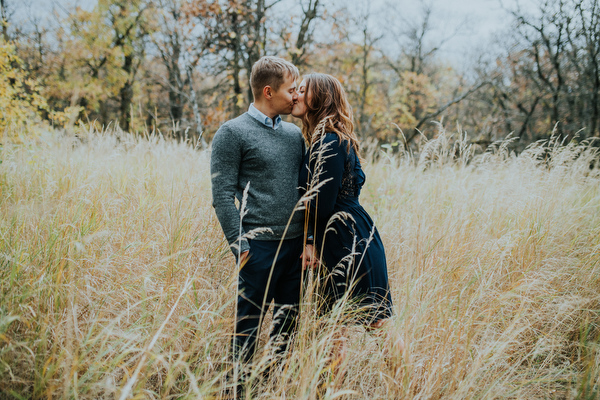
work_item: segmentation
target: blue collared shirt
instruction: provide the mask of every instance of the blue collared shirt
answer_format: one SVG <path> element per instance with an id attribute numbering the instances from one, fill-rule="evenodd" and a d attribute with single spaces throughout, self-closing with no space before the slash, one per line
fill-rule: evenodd
<path id="1" fill-rule="evenodd" d="M 251 103 L 248 110 L 248 114 L 257 120 L 261 123 L 272 129 L 277 130 L 281 124 L 282 119 L 278 114 L 274 120 L 264 114 L 255 107 L 253 103 Z"/>

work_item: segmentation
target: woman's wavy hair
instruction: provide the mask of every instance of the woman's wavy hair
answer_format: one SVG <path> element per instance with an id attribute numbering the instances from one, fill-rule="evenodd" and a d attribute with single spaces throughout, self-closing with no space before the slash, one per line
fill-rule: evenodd
<path id="1" fill-rule="evenodd" d="M 358 139 L 354 132 L 353 113 L 345 91 L 338 79 L 330 75 L 319 73 L 312 73 L 304 76 L 305 84 L 305 98 L 306 112 L 302 120 L 303 124 L 302 131 L 303 135 L 309 146 L 311 146 L 319 139 L 321 135 L 327 132 L 333 132 L 338 135 L 340 142 L 347 140 L 349 150 L 351 145 L 358 157 L 360 147 Z M 323 129 L 317 129 L 318 125 L 323 124 Z"/>

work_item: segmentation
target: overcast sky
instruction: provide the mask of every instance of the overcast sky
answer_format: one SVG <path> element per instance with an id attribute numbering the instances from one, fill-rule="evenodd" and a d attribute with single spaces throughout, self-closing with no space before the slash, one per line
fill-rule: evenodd
<path id="1" fill-rule="evenodd" d="M 480 53 L 481 49 L 489 48 L 495 38 L 502 39 L 510 29 L 512 19 L 508 10 L 515 10 L 518 4 L 523 10 L 534 12 L 536 0 L 426 0 L 422 1 L 408 0 L 375 0 L 381 2 L 378 12 L 385 14 L 386 6 L 395 6 L 399 8 L 408 22 L 421 21 L 423 3 L 428 4 L 432 11 L 431 16 L 432 33 L 428 36 L 429 42 L 437 45 L 443 40 L 447 40 L 443 45 L 439 53 L 440 57 L 448 59 L 456 66 L 468 64 L 465 59 Z M 389 25 L 382 28 L 390 29 Z"/>
<path id="2" fill-rule="evenodd" d="M 464 59 L 469 57 L 480 49 L 489 45 L 494 36 L 507 31 L 510 26 L 510 18 L 506 9 L 514 9 L 518 3 L 525 9 L 533 9 L 532 5 L 537 0 L 383 0 L 322 0 L 324 4 L 335 2 L 339 5 L 344 5 L 354 12 L 364 12 L 366 6 L 369 10 L 375 28 L 381 31 L 402 29 L 403 20 L 409 22 L 420 21 L 422 7 L 423 3 L 429 5 L 432 11 L 431 22 L 433 27 L 428 40 L 437 45 L 443 39 L 451 37 L 443 46 L 439 53 L 440 57 L 448 59 L 456 66 L 465 65 Z M 95 0 L 8 0 L 9 5 L 24 4 L 31 4 L 35 12 L 39 13 L 42 17 L 50 12 L 52 3 L 64 6 L 75 3 L 88 6 L 95 3 Z M 388 9 L 395 8 L 397 13 L 402 14 L 402 19 L 390 19 Z M 393 46 L 394 37 L 388 35 L 387 41 Z"/>

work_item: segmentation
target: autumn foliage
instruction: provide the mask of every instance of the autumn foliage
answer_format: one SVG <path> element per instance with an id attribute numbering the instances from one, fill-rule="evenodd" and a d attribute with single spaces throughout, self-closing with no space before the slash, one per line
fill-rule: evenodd
<path id="1" fill-rule="evenodd" d="M 12 104 L 1 122 L 26 120 L 25 114 L 36 115 L 51 124 L 80 122 L 100 128 L 118 124 L 122 130 L 140 133 L 157 131 L 177 138 L 194 137 L 206 144 L 224 121 L 244 111 L 253 99 L 248 82 L 251 65 L 263 55 L 280 55 L 297 64 L 303 74 L 315 71 L 333 74 L 343 82 L 354 110 L 356 130 L 362 139 L 370 138 L 398 151 L 419 146 L 419 142 L 434 138 L 436 121 L 448 127 L 460 126 L 481 149 L 511 134 L 518 138 L 513 144 L 520 152 L 531 142 L 548 139 L 553 133 L 568 141 L 600 136 L 600 10 L 597 0 L 546 0 L 538 2 L 536 12 L 526 13 L 518 8 L 506 12 L 509 30 L 476 57 L 470 57 L 460 71 L 440 54 L 451 32 L 437 33 L 434 18 L 436 10 L 422 2 L 419 14 L 407 17 L 403 8 L 390 3 L 380 10 L 359 2 L 352 6 L 321 0 L 133 0 L 98 0 L 85 7 L 68 5 L 56 10 L 53 24 L 32 17 L 28 23 L 13 18 L 4 10 L 18 3 L 3 0 L 3 70 L 3 102 Z"/>
<path id="2" fill-rule="evenodd" d="M 31 77 L 24 68 L 23 62 L 16 53 L 14 44 L 4 42 L 0 37 L 0 137 L 3 135 L 11 135 L 22 127 L 41 119 L 42 113 L 48 109 L 45 98 L 40 93 L 40 89 L 36 80 Z"/>

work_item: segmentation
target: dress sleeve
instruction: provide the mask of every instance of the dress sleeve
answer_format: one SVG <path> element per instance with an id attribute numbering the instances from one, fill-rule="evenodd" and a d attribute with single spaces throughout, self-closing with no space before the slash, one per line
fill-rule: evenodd
<path id="1" fill-rule="evenodd" d="M 334 208 L 340 188 L 345 167 L 346 153 L 344 149 L 340 144 L 337 135 L 333 134 L 327 134 L 324 140 L 315 144 L 311 149 L 310 166 L 310 175 L 314 179 L 313 186 L 321 182 L 325 182 L 319 189 L 317 196 L 310 201 L 309 209 L 318 219 L 329 218 L 333 212 Z"/>
<path id="2" fill-rule="evenodd" d="M 235 197 L 237 189 L 239 170 L 242 157 L 242 146 L 238 137 L 223 125 L 216 133 L 212 143 L 211 164 L 211 173 L 213 204 L 214 209 L 232 251 L 237 258 L 241 253 L 249 249 L 249 245 L 247 240 L 243 236 L 245 232 L 240 226 L 240 214 L 238 209 L 235 204 Z M 240 240 L 240 231 L 242 236 Z"/>

